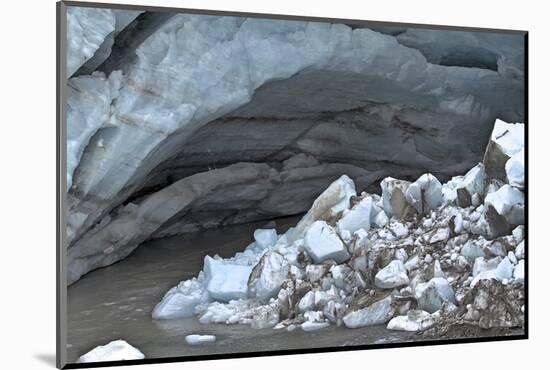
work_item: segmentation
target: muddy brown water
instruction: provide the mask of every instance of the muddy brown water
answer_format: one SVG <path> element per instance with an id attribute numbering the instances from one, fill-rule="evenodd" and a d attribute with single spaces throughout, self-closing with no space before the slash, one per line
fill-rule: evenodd
<path id="1" fill-rule="evenodd" d="M 152 241 L 144 244 L 135 250 L 128 258 L 111 266 L 91 272 L 68 288 L 68 360 L 73 363 L 82 355 L 95 347 L 122 338 L 142 351 L 147 358 L 153 358 L 294 349 L 345 346 L 410 341 L 416 339 L 414 334 L 387 330 L 384 326 L 378 326 L 356 329 L 332 326 L 314 332 L 305 332 L 299 329 L 292 332 L 269 329 L 256 330 L 247 325 L 200 324 L 195 317 L 176 320 L 152 320 L 151 313 L 154 307 L 162 298 L 166 291 L 181 281 L 195 276 L 202 269 L 204 256 L 217 254 L 228 257 L 245 248 L 253 239 L 253 231 L 266 222 L 239 225 Z M 187 334 L 212 334 L 217 336 L 216 342 L 193 346 L 188 345 L 184 339 Z M 297 216 L 276 220 L 278 232 L 283 232 L 298 221 Z"/>

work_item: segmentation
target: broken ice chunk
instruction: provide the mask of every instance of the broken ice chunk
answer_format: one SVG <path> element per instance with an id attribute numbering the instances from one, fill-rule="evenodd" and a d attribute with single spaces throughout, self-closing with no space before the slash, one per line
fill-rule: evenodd
<path id="1" fill-rule="evenodd" d="M 474 203 L 472 198 L 476 195 L 481 197 L 484 193 L 486 178 L 485 169 L 483 164 L 479 163 L 479 164 L 472 168 L 464 177 L 460 183 L 456 188 L 457 196 L 456 202 L 458 206 L 463 207 L 469 207 Z"/>
<path id="2" fill-rule="evenodd" d="M 516 282 L 523 283 L 524 281 L 524 269 L 525 269 L 524 265 L 524 261 L 523 259 L 519 261 L 515 267 L 513 272 L 513 276 Z"/>
<path id="3" fill-rule="evenodd" d="M 264 249 L 274 246 L 277 241 L 277 233 L 275 229 L 258 229 L 254 231 L 254 238 L 256 243 L 260 248 Z"/>
<path id="4" fill-rule="evenodd" d="M 394 309 L 392 305 L 391 295 L 370 305 L 365 308 L 349 312 L 343 317 L 343 321 L 346 327 L 351 328 L 356 328 L 375 325 L 384 324 L 388 322 L 392 317 L 394 313 Z"/>
<path id="5" fill-rule="evenodd" d="M 386 328 L 390 330 L 395 330 L 408 331 L 415 332 L 425 330 L 429 328 L 435 324 L 435 321 L 431 314 L 425 311 L 419 310 L 409 310 L 405 316 L 398 316 L 391 319 Z"/>
<path id="6" fill-rule="evenodd" d="M 327 327 L 331 325 L 330 324 L 329 322 L 317 322 L 307 321 L 302 324 L 301 325 L 302 330 L 307 331 L 313 331 L 322 329 Z"/>
<path id="7" fill-rule="evenodd" d="M 343 175 L 336 180 L 316 199 L 311 207 L 304 217 L 300 221 L 295 228 L 287 232 L 288 243 L 291 243 L 298 239 L 302 238 L 307 229 L 316 221 L 323 218 L 334 217 L 338 214 L 340 214 L 349 208 L 350 198 L 356 195 L 355 184 L 348 176 Z"/>
<path id="8" fill-rule="evenodd" d="M 506 184 L 498 190 L 487 195 L 485 199 L 485 210 L 484 217 L 488 227 L 487 234 L 491 237 L 495 237 L 507 234 L 511 231 L 512 227 L 524 223 L 524 194 L 519 190 L 507 184 Z"/>
<path id="9" fill-rule="evenodd" d="M 445 278 L 435 277 L 430 280 L 429 282 L 420 284 L 415 288 L 415 298 L 416 298 L 420 309 L 424 310 L 430 313 L 432 313 L 440 309 L 444 302 L 451 302 L 455 305 L 456 301 L 453 288 Z"/>
<path id="10" fill-rule="evenodd" d="M 505 257 L 499 264 L 496 269 L 495 271 L 495 275 L 497 279 L 501 281 L 506 280 L 511 280 L 514 268 L 514 267 L 508 258 L 509 257 Z"/>
<path id="11" fill-rule="evenodd" d="M 283 256 L 276 252 L 272 251 L 265 254 L 260 261 L 258 266 L 261 270 L 259 277 L 255 282 L 254 286 L 257 297 L 264 301 L 274 296 L 279 292 L 281 285 L 288 275 L 290 269 L 288 263 Z"/>
<path id="12" fill-rule="evenodd" d="M 305 243 L 304 247 L 310 257 L 317 263 L 319 263 L 327 259 L 332 259 L 338 263 L 342 263 L 348 260 L 350 256 L 345 246 L 332 227 L 324 221 L 316 221 L 311 225 L 307 231 L 304 239 Z"/>
<path id="13" fill-rule="evenodd" d="M 366 231 L 370 230 L 370 225 L 371 213 L 373 205 L 372 197 L 366 197 L 353 207 L 350 211 L 346 212 L 343 216 L 337 223 L 337 228 L 341 235 L 344 230 L 346 230 L 352 233 L 362 228 Z"/>
<path id="14" fill-rule="evenodd" d="M 190 335 L 186 335 L 185 340 L 188 344 L 192 345 L 196 345 L 206 343 L 210 343 L 215 342 L 216 338 L 216 336 L 212 335 L 203 335 L 194 334 Z"/>
<path id="15" fill-rule="evenodd" d="M 248 290 L 248 281 L 252 270 L 252 266 L 244 265 L 240 265 L 226 261 L 215 259 L 209 256 L 205 256 L 204 261 L 204 270 L 206 281 L 206 288 L 211 297 L 219 301 L 226 302 L 235 299 L 240 299 L 247 298 Z"/>
<path id="16" fill-rule="evenodd" d="M 375 277 L 375 284 L 378 288 L 385 289 L 389 289 L 398 287 L 406 285 L 410 282 L 405 268 L 402 261 L 398 260 L 392 260 L 387 266 L 380 270 L 378 272 Z"/>
<path id="17" fill-rule="evenodd" d="M 515 154 L 506 162 L 505 169 L 508 183 L 512 186 L 516 187 L 519 189 L 523 189 L 524 185 L 524 149 L 522 149 Z"/>
<path id="18" fill-rule="evenodd" d="M 96 347 L 92 350 L 80 357 L 77 362 L 80 363 L 100 362 L 107 361 L 120 361 L 141 359 L 145 358 L 144 354 L 136 348 L 129 344 L 123 340 L 115 340 L 105 345 Z"/>
<path id="19" fill-rule="evenodd" d="M 431 174 L 428 173 L 423 175 L 410 185 L 405 192 L 405 196 L 408 203 L 416 210 L 418 214 L 423 215 L 427 214 L 428 211 L 436 208 L 443 202 L 442 186 L 438 179 Z"/>
<path id="20" fill-rule="evenodd" d="M 381 182 L 382 196 L 382 205 L 384 210 L 388 217 L 394 216 L 399 219 L 405 218 L 409 211 L 410 207 L 405 197 L 405 194 L 410 184 L 410 182 L 389 177 L 385 177 Z"/>
<path id="21" fill-rule="evenodd" d="M 156 305 L 153 311 L 152 316 L 153 319 L 173 319 L 193 316 L 195 313 L 195 308 L 198 304 L 208 302 L 210 298 L 204 286 L 203 276 L 199 274 L 199 279 L 195 278 L 181 282 L 178 286 L 171 289 L 166 293 L 161 302 Z"/>
<path id="22" fill-rule="evenodd" d="M 505 166 L 507 161 L 524 147 L 524 124 L 520 123 L 507 123 L 498 119 L 496 119 L 490 140 L 487 146 L 483 161 L 488 177 L 493 179 L 506 180 L 506 175 Z"/>

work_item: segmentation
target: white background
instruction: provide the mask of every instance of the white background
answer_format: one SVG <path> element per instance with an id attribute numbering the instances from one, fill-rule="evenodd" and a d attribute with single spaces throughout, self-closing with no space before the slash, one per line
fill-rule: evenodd
<path id="1" fill-rule="evenodd" d="M 1 367 L 5 369 L 30 369 L 53 368 L 55 355 L 55 119 L 55 0 L 12 0 L 2 2 L 1 29 L 1 68 L 0 91 L 2 95 L 0 114 L 1 140 L 0 223 L 3 236 L 0 242 L 1 304 Z M 206 0 L 200 1 L 170 0 L 112 1 L 110 2 L 225 10 L 452 25 L 530 30 L 529 65 L 530 157 L 530 340 L 519 341 L 362 351 L 155 365 L 137 367 L 151 369 L 285 368 L 328 369 L 345 367 L 428 369 L 529 368 L 546 367 L 545 359 L 549 349 L 550 244 L 545 236 L 549 226 L 548 177 L 549 121 L 548 65 L 549 61 L 548 14 L 543 1 L 456 1 L 340 0 L 336 1 L 272 0 Z"/>

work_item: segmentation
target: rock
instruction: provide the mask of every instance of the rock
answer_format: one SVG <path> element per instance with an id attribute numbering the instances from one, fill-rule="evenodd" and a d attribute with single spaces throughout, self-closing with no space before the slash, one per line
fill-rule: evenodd
<path id="1" fill-rule="evenodd" d="M 277 295 L 283 282 L 287 279 L 290 269 L 289 265 L 285 258 L 278 253 L 273 251 L 270 251 L 265 254 L 260 261 L 261 271 L 259 278 L 253 283 L 255 292 L 257 297 L 264 301 Z"/>
<path id="2" fill-rule="evenodd" d="M 405 196 L 406 191 L 411 183 L 409 182 L 388 177 L 381 180 L 382 198 L 382 202 L 383 208 L 388 217 L 394 216 L 399 219 L 406 218 L 411 212 L 411 208 Z"/>
<path id="3" fill-rule="evenodd" d="M 206 289 L 212 298 L 219 301 L 226 302 L 235 299 L 243 299 L 248 297 L 248 281 L 252 270 L 252 266 L 242 265 L 215 259 L 209 256 L 205 256 L 204 261 L 204 270 L 206 282 Z"/>
<path id="4" fill-rule="evenodd" d="M 505 182 L 507 179 L 505 168 L 507 161 L 514 155 L 524 148 L 524 125 L 520 123 L 507 123 L 498 119 L 495 122 L 489 143 L 487 146 L 483 162 L 485 166 L 487 174 L 490 178 L 498 179 Z"/>
<path id="5" fill-rule="evenodd" d="M 216 336 L 212 335 L 204 335 L 192 334 L 186 336 L 185 339 L 186 342 L 191 345 L 197 345 L 205 343 L 212 343 L 216 341 Z"/>
<path id="6" fill-rule="evenodd" d="M 470 307 L 470 311 L 475 312 L 475 315 L 467 315 L 469 320 L 475 321 L 480 327 L 485 329 L 494 328 L 505 328 L 522 327 L 524 322 L 524 316 L 520 309 L 524 304 L 524 293 L 522 289 L 515 289 L 509 285 L 505 285 L 496 280 L 483 280 L 478 283 L 467 295 L 464 299 L 464 304 Z"/>
<path id="7" fill-rule="evenodd" d="M 265 249 L 266 249 L 273 246 L 277 241 L 277 233 L 275 229 L 258 229 L 254 231 L 254 238 L 256 243 L 260 248 Z"/>
<path id="8" fill-rule="evenodd" d="M 486 178 L 485 170 L 483 164 L 480 163 L 471 169 L 464 177 L 460 183 L 456 187 L 457 197 L 456 201 L 458 206 L 463 207 L 468 207 L 473 204 L 472 197 L 477 194 L 478 196 L 482 197 L 484 193 Z"/>
<path id="9" fill-rule="evenodd" d="M 453 289 L 447 280 L 443 278 L 435 277 L 430 280 L 429 282 L 420 284 L 415 288 L 415 297 L 417 300 L 419 308 L 428 312 L 432 313 L 440 309 L 444 302 L 450 302 L 456 305 L 456 301 Z"/>
<path id="10" fill-rule="evenodd" d="M 166 293 L 161 302 L 158 303 L 153 310 L 152 315 L 152 319 L 173 319 L 185 317 L 189 317 L 195 315 L 195 308 L 198 304 L 208 302 L 210 297 L 204 286 L 204 281 L 195 278 L 181 282 L 178 286 L 171 289 Z"/>
<path id="11" fill-rule="evenodd" d="M 416 211 L 420 215 L 425 215 L 429 211 L 438 207 L 443 202 L 442 186 L 438 179 L 430 173 L 423 175 L 414 182 L 410 184 L 405 192 L 405 197 L 407 201 Z"/>
<path id="12" fill-rule="evenodd" d="M 346 262 L 350 257 L 350 256 L 345 246 L 332 227 L 324 221 L 315 221 L 307 230 L 304 240 L 304 247 L 310 257 L 317 263 L 319 263 L 327 259 L 332 259 L 338 263 Z"/>
<path id="13" fill-rule="evenodd" d="M 94 349 L 80 357 L 77 362 L 82 363 L 100 362 L 109 361 L 122 361 L 143 359 L 145 358 L 144 354 L 134 347 L 123 340 L 115 340 L 105 345 L 96 347 Z"/>
<path id="14" fill-rule="evenodd" d="M 375 284 L 378 288 L 383 289 L 389 289 L 403 286 L 409 284 L 409 279 L 404 265 L 402 261 L 398 260 L 393 260 L 386 266 L 383 269 L 379 270 L 375 277 Z"/>
<path id="15" fill-rule="evenodd" d="M 353 233 L 359 229 L 363 229 L 367 232 L 370 228 L 371 213 L 373 206 L 373 202 L 371 197 L 367 197 L 363 199 L 350 210 L 344 213 L 343 217 L 337 222 L 337 228 L 341 235 L 344 230 L 346 230 L 351 233 Z"/>
<path id="16" fill-rule="evenodd" d="M 390 296 L 376 302 L 365 308 L 349 312 L 343 317 L 343 321 L 346 327 L 351 328 L 356 328 L 375 325 L 385 324 L 391 319 L 394 313 L 394 309 L 392 306 L 392 301 Z"/>
<path id="17" fill-rule="evenodd" d="M 435 324 L 435 321 L 430 313 L 420 310 L 411 310 L 404 316 L 398 316 L 391 319 L 387 325 L 387 329 L 392 330 L 408 331 L 413 332 L 422 331 L 427 329 L 431 327 Z"/>

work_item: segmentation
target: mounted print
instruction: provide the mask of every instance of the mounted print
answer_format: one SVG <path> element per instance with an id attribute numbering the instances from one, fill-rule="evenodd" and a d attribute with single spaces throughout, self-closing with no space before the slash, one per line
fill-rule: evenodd
<path id="1" fill-rule="evenodd" d="M 527 63 L 527 32 L 279 15 L 238 13 L 66 1 L 58 4 L 58 367 L 68 368 L 274 355 L 527 338 Z"/>

